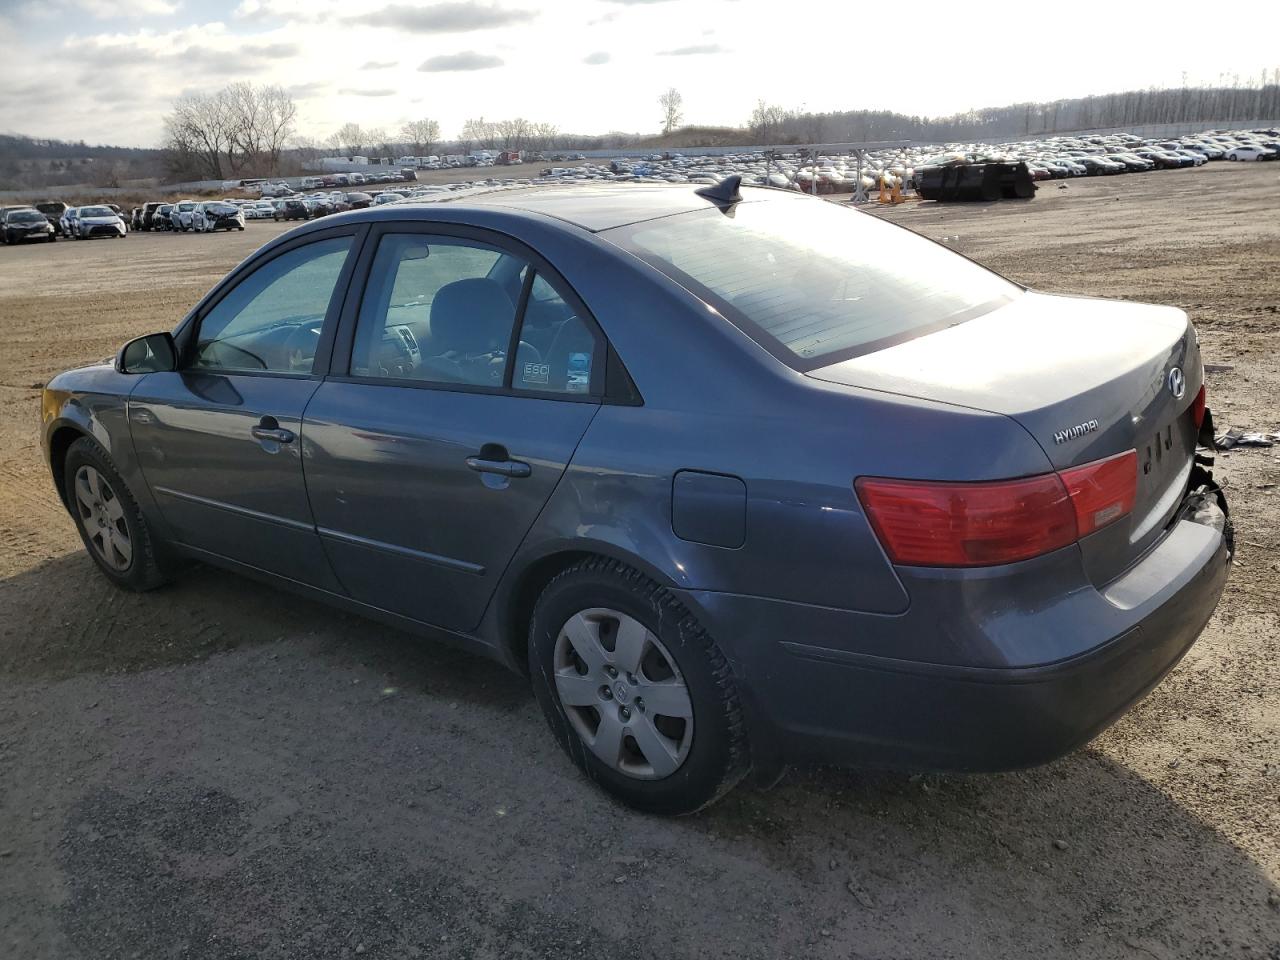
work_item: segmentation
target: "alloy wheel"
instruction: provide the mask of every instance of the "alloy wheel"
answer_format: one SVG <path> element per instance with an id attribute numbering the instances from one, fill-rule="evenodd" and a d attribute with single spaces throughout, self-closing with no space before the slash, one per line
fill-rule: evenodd
<path id="1" fill-rule="evenodd" d="M 78 514 L 87 539 L 98 556 L 113 570 L 123 573 L 129 569 L 133 558 L 133 545 L 122 502 L 104 476 L 92 466 L 83 465 L 76 472 L 74 486 Z"/>
<path id="2" fill-rule="evenodd" d="M 695 727 L 690 694 L 673 657 L 657 637 L 636 618 L 609 608 L 591 608 L 578 612 L 562 626 L 557 637 L 553 661 L 555 689 L 570 723 L 585 745 L 609 767 L 632 778 L 648 780 L 664 779 L 677 771 L 684 762 L 691 746 Z"/>

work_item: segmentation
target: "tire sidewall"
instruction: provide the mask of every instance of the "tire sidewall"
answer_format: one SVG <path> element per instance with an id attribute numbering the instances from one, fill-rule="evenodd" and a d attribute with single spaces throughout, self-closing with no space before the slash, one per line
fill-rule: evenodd
<path id="1" fill-rule="evenodd" d="M 84 437 L 72 444 L 66 458 L 64 468 L 64 490 L 71 515 L 86 550 L 100 571 L 117 586 L 134 591 L 150 590 L 164 581 L 156 562 L 153 537 L 137 502 L 109 456 L 94 440 Z M 82 465 L 93 467 L 104 477 L 123 506 L 125 522 L 134 551 L 132 561 L 128 569 L 122 572 L 111 568 L 100 556 L 90 541 L 76 504 L 75 477 Z"/>
<path id="2" fill-rule="evenodd" d="M 741 777 L 742 731 L 736 693 L 718 652 L 701 626 L 670 595 L 634 571 L 605 564 L 590 564 L 573 568 L 553 580 L 539 599 L 530 623 L 529 664 L 536 696 L 559 743 L 585 774 L 628 805 L 650 813 L 675 814 L 690 813 L 714 801 Z M 571 616 L 591 607 L 607 607 L 634 617 L 656 635 L 673 658 L 687 686 L 694 712 L 693 744 L 679 770 L 663 780 L 638 780 L 611 768 L 592 753 L 572 726 L 554 689 L 553 658 L 558 632 Z M 713 656 L 720 657 L 723 676 L 718 680 Z"/>

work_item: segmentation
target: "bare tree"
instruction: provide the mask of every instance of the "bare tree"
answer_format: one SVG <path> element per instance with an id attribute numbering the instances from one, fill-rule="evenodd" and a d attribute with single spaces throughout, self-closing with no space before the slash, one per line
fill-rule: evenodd
<path id="1" fill-rule="evenodd" d="M 381 156 L 388 152 L 388 147 L 386 142 L 388 138 L 384 128 L 376 127 L 364 130 L 364 137 L 369 154 Z"/>
<path id="2" fill-rule="evenodd" d="M 229 119 L 221 94 L 210 96 L 194 94 L 177 99 L 172 112 L 164 118 L 165 144 L 172 172 L 178 175 L 191 174 L 212 179 L 222 179 L 224 175 L 225 151 L 231 136 Z"/>
<path id="3" fill-rule="evenodd" d="M 402 140 L 412 149 L 415 156 L 430 155 L 431 151 L 440 138 L 440 124 L 431 118 L 405 122 L 400 133 Z"/>
<path id="4" fill-rule="evenodd" d="M 786 109 L 776 104 L 768 104 L 763 100 L 758 100 L 756 107 L 753 109 L 749 125 L 751 132 L 760 144 L 770 144 L 777 140 L 782 124 L 791 116 Z"/>
<path id="5" fill-rule="evenodd" d="M 539 123 L 534 125 L 533 136 L 535 149 L 544 151 L 554 149 L 556 139 L 558 132 L 558 127 L 550 123 Z"/>
<path id="6" fill-rule="evenodd" d="M 483 117 L 476 119 L 469 119 L 465 121 L 460 138 L 461 142 L 468 151 L 474 146 L 482 148 L 491 146 L 495 138 L 495 125 L 486 121 Z"/>
<path id="7" fill-rule="evenodd" d="M 337 151 L 358 154 L 362 151 L 367 140 L 367 135 L 357 123 L 349 122 L 342 126 L 330 136 L 327 142 Z"/>
<path id="8" fill-rule="evenodd" d="M 683 100 L 682 96 L 673 86 L 659 96 L 658 101 L 663 112 L 662 129 L 663 134 L 670 134 L 682 121 L 682 106 Z"/>
<path id="9" fill-rule="evenodd" d="M 276 173 L 285 143 L 293 133 L 296 107 L 291 97 L 280 87 L 257 87 L 241 81 L 210 95 L 189 95 L 176 100 L 172 111 L 165 119 L 165 142 L 171 169 L 215 179 L 249 170 L 264 173 Z"/>

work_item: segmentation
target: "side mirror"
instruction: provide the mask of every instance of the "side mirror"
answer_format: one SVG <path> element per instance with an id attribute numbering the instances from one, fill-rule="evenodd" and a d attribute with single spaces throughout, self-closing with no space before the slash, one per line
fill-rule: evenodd
<path id="1" fill-rule="evenodd" d="M 125 344 L 117 354 L 114 365 L 116 371 L 125 374 L 143 374 L 157 372 L 170 372 L 177 369 L 177 347 L 170 332 L 162 332 L 137 338 Z"/>

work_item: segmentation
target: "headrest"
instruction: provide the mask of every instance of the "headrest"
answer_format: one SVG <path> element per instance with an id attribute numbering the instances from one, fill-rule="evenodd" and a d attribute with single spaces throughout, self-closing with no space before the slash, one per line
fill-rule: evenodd
<path id="1" fill-rule="evenodd" d="M 437 292 L 431 305 L 430 318 L 432 351 L 438 355 L 451 352 L 467 354 L 481 354 L 507 348 L 515 311 L 510 298 L 496 281 L 486 278 L 468 278 L 448 283 Z"/>

